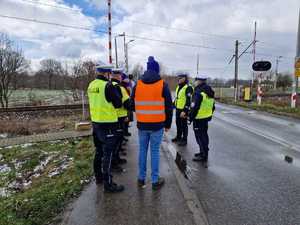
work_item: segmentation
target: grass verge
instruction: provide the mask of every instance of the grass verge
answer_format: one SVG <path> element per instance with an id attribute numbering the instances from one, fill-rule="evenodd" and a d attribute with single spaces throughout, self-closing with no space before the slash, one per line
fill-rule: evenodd
<path id="1" fill-rule="evenodd" d="M 285 106 L 276 106 L 272 104 L 268 103 L 263 103 L 260 105 L 259 105 L 255 102 L 248 102 L 250 103 L 244 102 L 234 102 L 234 100 L 230 99 L 219 99 L 218 102 L 226 104 L 234 105 L 242 107 L 270 113 L 278 115 L 281 115 L 290 117 L 298 119 L 300 119 L 300 107 L 292 109 L 291 107 Z"/>
<path id="2" fill-rule="evenodd" d="M 43 143 L 39 144 L 18 146 L 7 149 L 0 149 L 0 225 L 40 225 L 60 222 L 55 220 L 58 214 L 62 212 L 68 201 L 79 194 L 83 188 L 85 184 L 89 182 L 92 175 L 92 167 L 93 149 L 90 138 L 78 139 Z"/>

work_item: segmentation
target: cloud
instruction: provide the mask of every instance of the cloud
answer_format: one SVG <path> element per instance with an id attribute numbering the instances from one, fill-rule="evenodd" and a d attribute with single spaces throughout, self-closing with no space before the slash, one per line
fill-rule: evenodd
<path id="1" fill-rule="evenodd" d="M 280 70 L 287 70 L 292 71 L 293 59 L 295 53 L 299 3 L 299 0 L 288 0 L 288 3 L 280 0 L 251 0 L 192 0 L 188 1 L 176 0 L 145 0 L 141 1 L 131 0 L 112 0 L 113 16 L 113 35 L 126 32 L 128 41 L 132 39 L 136 40 L 129 45 L 129 61 L 131 66 L 138 63 L 145 65 L 148 56 L 153 55 L 162 63 L 168 72 L 179 70 L 188 70 L 194 76 L 196 72 L 196 63 L 197 53 L 200 57 L 200 72 L 208 76 L 229 78 L 233 77 L 233 65 L 227 65 L 230 58 L 234 52 L 235 39 L 241 42 L 240 51 L 246 48 L 253 39 L 254 20 L 258 22 L 257 42 L 257 58 L 275 62 L 276 56 L 285 56 L 280 64 Z M 43 58 L 47 57 L 66 58 L 96 58 L 103 61 L 107 61 L 107 35 L 96 33 L 92 31 L 86 31 L 70 29 L 63 29 L 47 25 L 29 23 L 1 18 L 0 30 L 8 33 L 17 39 L 24 41 L 25 54 L 31 58 Z M 73 4 L 71 0 L 65 1 L 39 1 L 47 2 L 59 7 L 66 7 L 71 10 L 62 10 L 58 8 L 29 4 L 21 0 L 1 0 L 0 5 L 0 14 L 5 14 L 43 20 L 52 22 L 85 27 L 106 29 L 107 18 L 106 14 L 107 2 L 102 0 L 85 0 L 87 9 L 101 11 L 101 16 L 96 18 L 89 15 L 85 9 Z M 252 55 L 247 53 L 240 60 L 240 78 L 250 78 L 251 72 Z M 123 38 L 118 38 L 119 61 L 124 61 L 123 46 Z M 156 41 L 158 40 L 183 43 L 179 45 Z M 200 47 L 192 47 L 187 45 L 196 45 Z M 143 38 L 156 40 L 144 40 Z"/>
<path id="2" fill-rule="evenodd" d="M 9 34 L 24 50 L 25 56 L 31 58 L 35 63 L 34 67 L 36 70 L 36 61 L 45 58 L 55 58 L 59 59 L 76 58 L 82 58 L 87 57 L 86 54 L 93 51 L 97 57 L 104 57 L 105 51 L 103 42 L 99 41 L 99 34 L 97 34 L 91 30 L 82 30 L 59 27 L 50 25 L 6 18 L 1 18 L 0 31 Z M 14 16 L 24 18 L 35 19 L 41 21 L 45 21 L 53 23 L 81 27 L 86 27 L 94 30 L 98 24 L 101 24 L 101 18 L 95 18 L 84 15 L 81 9 L 75 5 L 69 6 L 62 1 L 37 1 L 37 3 L 33 3 L 32 1 L 12 0 L 4 0 L 0 2 L 0 14 L 3 15 Z M 50 3 L 52 7 L 49 7 Z"/>

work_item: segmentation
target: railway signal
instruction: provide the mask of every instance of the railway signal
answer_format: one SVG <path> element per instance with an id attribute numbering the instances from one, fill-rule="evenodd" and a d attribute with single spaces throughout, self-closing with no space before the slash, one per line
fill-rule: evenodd
<path id="1" fill-rule="evenodd" d="M 261 85 L 262 78 L 264 73 L 270 70 L 272 66 L 271 62 L 267 61 L 257 61 L 253 63 L 252 68 L 255 72 L 259 72 L 258 79 L 257 95 L 257 99 L 258 105 L 261 105 L 261 102 L 263 93 Z"/>

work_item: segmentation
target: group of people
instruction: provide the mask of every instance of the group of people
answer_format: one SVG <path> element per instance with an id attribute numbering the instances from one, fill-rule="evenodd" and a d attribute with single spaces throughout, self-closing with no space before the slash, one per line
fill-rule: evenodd
<path id="1" fill-rule="evenodd" d="M 137 181 L 138 187 L 142 188 L 146 188 L 147 158 L 148 147 L 150 147 L 151 157 L 151 168 L 152 190 L 158 190 L 164 185 L 165 181 L 159 174 L 160 148 L 164 132 L 168 132 L 171 127 L 174 106 L 176 109 L 176 114 L 177 136 L 171 140 L 181 146 L 187 145 L 188 127 L 188 122 L 193 122 L 193 125 L 197 143 L 199 144 L 200 152 L 196 154 L 194 160 L 203 162 L 204 167 L 207 167 L 208 153 L 208 123 L 211 119 L 214 109 L 214 92 L 206 83 L 204 77 L 198 77 L 195 79 L 194 88 L 190 85 L 186 74 L 180 74 L 178 77 L 178 86 L 176 90 L 176 96 L 174 102 L 167 83 L 160 78 L 160 68 L 158 62 L 150 55 L 147 64 L 147 69 L 142 76 L 136 83 L 119 69 L 114 69 L 109 66 L 96 66 L 97 78 L 89 84 L 88 91 L 90 114 L 92 122 L 94 143 L 96 148 L 94 162 L 94 172 L 97 186 L 103 184 L 105 192 L 113 193 L 122 192 L 125 186 L 113 182 L 112 172 L 123 172 L 122 165 L 128 162 L 122 155 L 127 155 L 123 146 L 129 140 L 125 137 L 131 135 L 128 131 L 128 125 L 133 119 L 132 111 L 135 112 L 137 123 L 139 142 L 139 158 L 138 163 L 139 171 Z"/>

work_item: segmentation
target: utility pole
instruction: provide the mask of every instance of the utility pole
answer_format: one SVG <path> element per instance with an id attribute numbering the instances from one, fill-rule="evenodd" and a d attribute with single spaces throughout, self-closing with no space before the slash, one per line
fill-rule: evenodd
<path id="1" fill-rule="evenodd" d="M 253 46 L 253 64 L 256 60 L 256 45 L 257 39 L 256 41 L 257 35 L 257 22 L 255 21 L 254 33 Z M 251 94 L 253 97 L 253 89 L 255 77 L 255 75 L 254 70 L 252 74 L 251 89 Z"/>
<path id="2" fill-rule="evenodd" d="M 118 54 L 117 41 L 117 37 L 124 37 L 125 40 L 125 33 L 121 33 L 123 34 L 120 34 L 114 37 L 115 45 L 115 50 L 116 64 L 116 68 L 118 68 L 119 67 L 118 62 Z M 125 51 L 124 49 L 124 53 L 125 55 Z"/>
<path id="3" fill-rule="evenodd" d="M 276 68 L 275 72 L 274 87 L 275 91 L 277 88 L 277 84 L 278 74 L 278 70 L 280 59 L 283 57 L 281 56 L 280 56 L 276 58 Z"/>
<path id="4" fill-rule="evenodd" d="M 125 32 L 123 32 L 123 36 L 124 46 L 124 60 L 126 66 L 126 60 L 127 62 L 126 55 L 126 36 Z"/>
<path id="5" fill-rule="evenodd" d="M 197 77 L 199 74 L 199 54 L 197 54 Z"/>
<path id="6" fill-rule="evenodd" d="M 295 108 L 297 104 L 297 100 L 298 94 L 297 95 L 298 87 L 298 77 L 296 73 L 296 68 L 295 69 L 295 73 L 293 86 L 293 90 L 291 98 L 291 108 Z M 296 54 L 295 63 L 299 61 L 300 59 L 300 9 L 299 11 L 299 15 L 298 30 L 297 43 L 297 47 Z M 296 67 L 296 65 L 294 66 Z"/>
<path id="7" fill-rule="evenodd" d="M 114 37 L 115 45 L 115 57 L 116 59 L 115 60 L 116 68 L 118 68 L 118 59 L 117 46 L 117 39 L 116 41 L 117 36 Z"/>
<path id="8" fill-rule="evenodd" d="M 238 99 L 238 65 L 239 53 L 238 49 L 239 45 L 239 41 L 237 40 L 236 39 L 235 48 L 235 72 L 234 87 L 234 99 L 236 103 Z"/>
<path id="9" fill-rule="evenodd" d="M 129 42 L 125 43 L 125 59 L 126 73 L 130 72 L 129 71 L 129 67 L 128 56 L 128 44 L 134 41 L 135 40 L 130 40 Z"/>
<path id="10" fill-rule="evenodd" d="M 112 42 L 111 44 L 112 40 L 112 31 L 111 16 L 111 0 L 108 0 L 108 40 L 109 56 L 109 64 L 112 64 Z"/>

